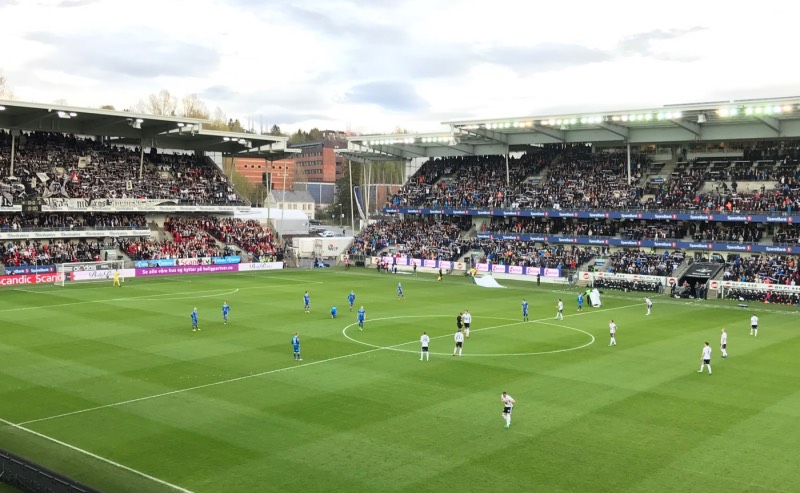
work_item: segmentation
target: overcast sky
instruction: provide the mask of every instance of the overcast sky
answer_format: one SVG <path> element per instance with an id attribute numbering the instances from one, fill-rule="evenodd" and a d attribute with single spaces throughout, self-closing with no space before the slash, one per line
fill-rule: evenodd
<path id="1" fill-rule="evenodd" d="M 78 107 L 111 104 L 122 110 L 164 87 L 178 96 L 195 92 L 210 105 L 255 126 L 279 124 L 284 131 L 313 126 L 370 133 L 389 132 L 398 126 L 414 131 L 437 131 L 441 121 L 651 107 L 674 103 L 800 95 L 800 69 L 794 51 L 800 2 L 721 3 L 698 1 L 563 1 L 559 2 L 483 0 L 136 0 L 0 0 L 0 47 L 0 69 L 19 100 L 49 103 L 60 99 Z"/>

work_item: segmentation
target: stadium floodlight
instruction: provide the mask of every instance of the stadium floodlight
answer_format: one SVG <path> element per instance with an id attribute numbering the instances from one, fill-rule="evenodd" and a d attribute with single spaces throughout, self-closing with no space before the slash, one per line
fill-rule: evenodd
<path id="1" fill-rule="evenodd" d="M 754 113 L 756 114 L 760 114 L 764 111 L 763 110 L 761 107 L 757 107 L 754 109 Z"/>
<path id="2" fill-rule="evenodd" d="M 768 115 L 771 115 L 773 112 L 773 108 L 770 106 L 765 106 L 763 112 Z"/>
<path id="3" fill-rule="evenodd" d="M 729 115 L 730 114 L 728 109 L 726 108 L 720 108 L 718 111 L 719 115 L 723 117 L 728 117 Z"/>
<path id="4" fill-rule="evenodd" d="M 748 115 L 752 115 L 754 111 L 752 107 L 747 107 L 745 110 L 745 114 Z"/>
<path id="5" fill-rule="evenodd" d="M 788 105 L 784 105 L 782 109 L 783 109 L 783 112 L 787 113 L 792 111 L 792 106 Z"/>
<path id="6" fill-rule="evenodd" d="M 549 125 L 551 126 L 555 125 L 555 120 L 553 119 L 549 119 L 548 122 Z"/>
<path id="7" fill-rule="evenodd" d="M 656 116 L 656 119 L 660 121 L 665 119 L 665 114 L 662 112 L 658 112 Z"/>
<path id="8" fill-rule="evenodd" d="M 574 125 L 575 124 L 577 123 L 577 118 L 573 118 L 571 119 L 570 119 L 569 123 Z"/>
<path id="9" fill-rule="evenodd" d="M 677 112 L 673 112 L 673 119 L 678 119 L 682 118 L 682 112 L 680 111 L 675 111 Z"/>
<path id="10" fill-rule="evenodd" d="M 6 110 L 6 107 L 1 105 L 0 106 L 0 111 L 2 111 Z"/>
<path id="11" fill-rule="evenodd" d="M 776 113 L 781 113 L 782 111 L 782 107 L 777 105 L 773 108 L 773 112 Z"/>
<path id="12" fill-rule="evenodd" d="M 612 118 L 612 121 L 617 122 L 619 122 L 621 119 L 622 118 L 618 115 L 614 115 Z"/>
<path id="13" fill-rule="evenodd" d="M 180 122 L 178 122 L 177 125 L 179 127 L 184 127 L 185 125 L 184 123 Z"/>
<path id="14" fill-rule="evenodd" d="M 652 120 L 653 116 L 651 113 L 648 113 L 644 115 L 645 120 L 648 121 Z"/>
<path id="15" fill-rule="evenodd" d="M 229 137 L 223 137 L 223 141 L 225 141 L 226 142 L 231 140 L 231 138 Z"/>
<path id="16" fill-rule="evenodd" d="M 619 118 L 624 122 L 627 122 L 629 120 L 629 116 L 627 115 L 623 115 Z"/>

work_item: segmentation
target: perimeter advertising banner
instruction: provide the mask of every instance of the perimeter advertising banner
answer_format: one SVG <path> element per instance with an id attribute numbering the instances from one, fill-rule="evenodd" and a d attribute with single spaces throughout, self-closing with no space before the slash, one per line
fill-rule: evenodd
<path id="1" fill-rule="evenodd" d="M 642 212 L 617 212 L 571 211 L 520 209 L 440 209 L 418 208 L 384 208 L 383 212 L 389 214 L 394 213 L 424 215 L 454 215 L 508 217 L 538 217 L 561 218 L 596 218 L 619 219 L 667 220 L 698 221 L 744 222 L 767 223 L 780 223 L 787 224 L 800 223 L 800 216 L 784 215 L 751 214 L 747 213 L 741 214 L 704 213 Z"/>
<path id="2" fill-rule="evenodd" d="M 234 272 L 238 271 L 238 265 L 198 265 L 194 266 L 157 267 L 153 268 L 139 268 L 135 269 L 135 277 L 141 277 L 167 275 L 196 274 Z"/>
<path id="3" fill-rule="evenodd" d="M 0 286 L 17 286 L 35 284 L 52 284 L 61 279 L 61 273 L 45 273 L 43 274 L 30 274 L 14 275 L 0 276 Z"/>
<path id="4" fill-rule="evenodd" d="M 56 270 L 54 265 L 45 265 L 43 266 L 6 266 L 4 269 L 4 274 L 7 275 L 33 274 L 44 273 L 51 273 L 56 271 Z"/>
<path id="5" fill-rule="evenodd" d="M 727 252 L 756 253 L 800 254 L 800 247 L 750 244 L 736 244 L 713 242 L 702 242 L 671 240 L 631 240 L 616 238 L 602 238 L 585 236 L 571 237 L 546 235 L 524 234 L 515 235 L 511 234 L 478 233 L 477 238 L 482 239 L 507 240 L 545 243 L 620 247 L 676 249 L 687 250 L 699 250 Z"/>

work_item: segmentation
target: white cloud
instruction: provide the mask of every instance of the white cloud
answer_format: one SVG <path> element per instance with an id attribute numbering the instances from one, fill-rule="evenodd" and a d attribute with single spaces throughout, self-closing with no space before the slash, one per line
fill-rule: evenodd
<path id="1" fill-rule="evenodd" d="M 120 3 L 91 0 L 0 0 L 0 18 L 11 19 L 0 33 L 0 44 L 6 47 L 0 68 L 19 98 L 44 102 L 64 99 L 75 105 L 114 104 L 121 109 L 165 87 L 175 94 L 199 93 L 211 108 L 219 106 L 238 119 L 280 124 L 284 129 L 315 126 L 377 132 L 400 126 L 419 131 L 438 130 L 443 119 L 515 116 L 625 108 L 707 100 L 793 95 L 800 80 L 800 68 L 791 62 L 792 32 L 767 19 L 792 19 L 800 12 L 799 5 L 783 3 L 780 13 L 758 8 L 753 18 L 743 18 L 739 9 L 723 9 L 714 3 L 678 0 L 660 5 L 641 1 L 571 2 L 409 0 L 403 3 L 377 0 L 141 0 L 120 10 Z"/>

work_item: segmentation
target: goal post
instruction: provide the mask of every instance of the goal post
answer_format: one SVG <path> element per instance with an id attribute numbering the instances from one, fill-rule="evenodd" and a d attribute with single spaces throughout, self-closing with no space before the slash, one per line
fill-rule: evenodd
<path id="1" fill-rule="evenodd" d="M 56 264 L 56 272 L 59 274 L 56 279 L 55 284 L 61 286 L 77 282 L 108 282 L 113 280 L 115 272 L 119 274 L 120 281 L 124 283 L 124 261 L 120 260 L 110 260 L 108 261 L 84 262 L 72 262 L 60 264 Z"/>

